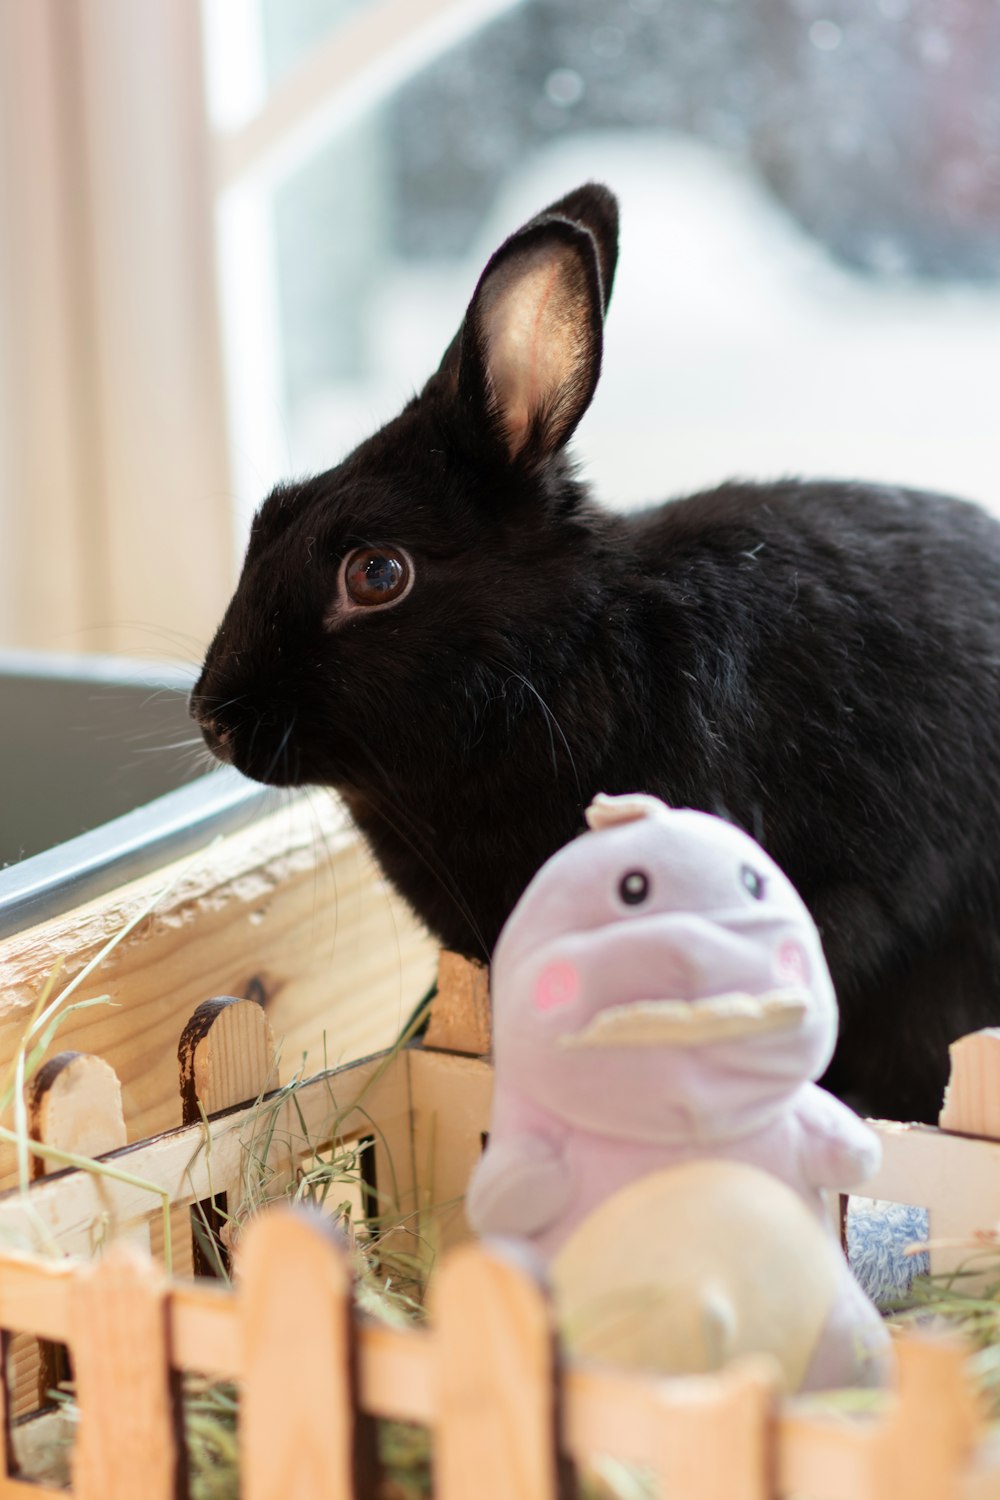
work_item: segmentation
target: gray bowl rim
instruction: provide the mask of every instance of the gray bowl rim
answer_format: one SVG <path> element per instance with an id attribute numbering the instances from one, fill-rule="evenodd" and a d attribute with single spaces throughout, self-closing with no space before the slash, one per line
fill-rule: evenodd
<path id="1" fill-rule="evenodd" d="M 205 846 L 213 837 L 237 831 L 285 803 L 288 794 L 255 784 L 229 768 L 221 767 L 72 839 L 0 869 L 0 940 L 6 939 L 146 875 Z M 192 674 L 174 663 L 136 664 L 119 657 L 12 650 L 0 651 L 0 683 L 4 676 L 167 689 L 187 692 Z"/>

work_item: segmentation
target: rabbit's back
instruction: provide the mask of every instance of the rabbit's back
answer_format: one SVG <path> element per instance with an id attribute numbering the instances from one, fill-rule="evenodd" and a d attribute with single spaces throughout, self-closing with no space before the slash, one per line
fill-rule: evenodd
<path id="1" fill-rule="evenodd" d="M 969 872 L 1000 818 L 1000 759 L 993 753 L 1000 727 L 1000 524 L 975 506 L 934 494 L 853 484 L 787 482 L 780 485 L 731 485 L 635 516 L 630 537 L 650 581 L 645 646 L 687 698 L 689 716 L 702 725 L 702 757 L 738 804 L 747 826 L 765 817 L 778 862 L 798 867 L 878 859 L 870 830 L 895 828 L 908 849 L 932 841 L 948 851 L 948 870 Z M 796 822 L 794 841 L 784 831 L 791 812 Z M 898 870 L 904 848 L 893 851 Z"/>

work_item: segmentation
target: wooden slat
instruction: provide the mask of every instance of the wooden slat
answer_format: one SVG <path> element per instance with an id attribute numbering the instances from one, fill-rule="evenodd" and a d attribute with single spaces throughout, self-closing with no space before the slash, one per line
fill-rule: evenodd
<path id="1" fill-rule="evenodd" d="M 607 1456 L 651 1470 L 656 1476 L 659 1494 L 691 1500 L 769 1500 L 771 1476 L 770 1423 L 777 1396 L 777 1372 L 768 1360 L 739 1360 L 720 1375 L 656 1380 L 600 1367 L 572 1366 L 566 1372 L 564 1384 L 566 1448 L 578 1462 Z"/>
<path id="2" fill-rule="evenodd" d="M 60 984 L 71 979 L 149 903 L 156 910 L 136 926 L 72 997 L 78 999 L 108 995 L 114 1003 L 68 1014 L 59 1032 L 58 1044 L 103 1057 L 120 1077 L 130 1139 L 149 1138 L 181 1123 L 175 1061 L 177 1039 L 196 1006 L 209 994 L 263 996 L 275 1036 L 282 1039 L 282 1081 L 305 1065 L 307 1073 L 345 1063 L 390 1044 L 433 975 L 437 949 L 378 873 L 333 794 L 329 798 L 301 800 L 213 844 L 197 855 L 0 943 L 0 1072 L 9 1064 L 39 993 L 57 961 L 64 961 Z M 6 1146 L 0 1153 L 0 1187 L 15 1181 L 13 1156 Z"/>
<path id="3" fill-rule="evenodd" d="M 170 1211 L 170 1224 L 169 1237 L 170 1255 L 169 1266 L 170 1274 L 176 1277 L 191 1277 L 194 1273 L 193 1240 L 191 1230 L 191 1209 L 185 1205 L 173 1205 Z M 166 1267 L 167 1259 L 167 1236 L 162 1214 L 158 1210 L 145 1224 L 145 1230 L 148 1235 L 149 1247 L 155 1261 Z"/>
<path id="4" fill-rule="evenodd" d="M 366 1321 L 358 1328 L 359 1362 L 359 1402 L 367 1413 L 390 1419 L 418 1423 L 430 1423 L 433 1413 L 433 1371 L 432 1335 L 418 1327 L 397 1329 Z M 221 1379 L 242 1379 L 243 1355 L 236 1296 L 221 1286 L 203 1282 L 173 1287 L 170 1297 L 171 1343 L 178 1368 L 196 1370 Z"/>
<path id="5" fill-rule="evenodd" d="M 410 1060 L 413 1119 L 413 1150 L 416 1175 L 421 1191 L 420 1236 L 429 1265 L 444 1250 L 472 1237 L 464 1210 L 464 1197 L 471 1172 L 481 1155 L 484 1132 L 488 1131 L 493 1089 L 493 1069 L 486 1061 L 420 1048 L 413 1049 Z"/>
<path id="6" fill-rule="evenodd" d="M 431 1048 L 480 1056 L 490 1053 L 492 1046 L 492 1031 L 488 968 L 484 964 L 468 960 L 453 952 L 442 951 L 438 961 L 437 991 L 433 1002 L 425 1039 L 426 1045 Z"/>
<path id="7" fill-rule="evenodd" d="M 418 1327 L 398 1329 L 367 1321 L 358 1328 L 359 1402 L 367 1413 L 394 1420 L 428 1424 L 433 1416 L 433 1371 L 432 1335 Z M 243 1352 L 236 1295 L 221 1286 L 203 1282 L 173 1288 L 170 1297 L 171 1342 L 178 1368 L 196 1370 L 215 1378 L 241 1380 L 243 1371 Z"/>
<path id="8" fill-rule="evenodd" d="M 243 1346 L 243 1380 L 239 1429 L 242 1492 L 246 1500 L 354 1500 L 355 1416 L 353 1402 L 351 1306 L 352 1284 L 348 1256 L 311 1214 L 278 1208 L 258 1220 L 247 1233 L 240 1256 L 240 1310 Z"/>
<path id="9" fill-rule="evenodd" d="M 398 1086 L 388 1107 L 375 1108 L 375 1093 L 365 1099 L 363 1112 L 373 1143 L 375 1198 L 367 1204 L 367 1215 L 378 1231 L 383 1254 L 400 1247 L 409 1255 L 418 1252 L 417 1229 L 418 1190 L 413 1145 L 411 1090 L 411 1049 L 403 1049 L 394 1065 L 397 1071 Z"/>
<path id="10" fill-rule="evenodd" d="M 881 1140 L 884 1158 L 877 1173 L 852 1194 L 929 1208 L 931 1239 L 956 1240 L 957 1244 L 932 1247 L 931 1264 L 933 1272 L 949 1270 L 968 1258 L 968 1246 L 979 1230 L 992 1230 L 1000 1220 L 1000 1142 L 973 1139 L 948 1133 L 933 1127 L 871 1120 Z"/>
<path id="11" fill-rule="evenodd" d="M 480 1246 L 469 1244 L 450 1252 L 432 1289 L 437 1373 L 434 1433 L 436 1500 L 539 1500 L 556 1500 L 558 1487 L 556 1383 L 553 1334 L 545 1297 L 522 1270 Z"/>
<path id="12" fill-rule="evenodd" d="M 0 1475 L 0 1500 L 66 1500 L 67 1490 L 60 1488 L 55 1488 L 32 1481 L 21 1480 L 13 1476 Z"/>
<path id="13" fill-rule="evenodd" d="M 199 1372 L 214 1378 L 233 1380 L 241 1378 L 243 1352 L 236 1298 L 225 1286 L 202 1279 L 195 1283 L 173 1286 L 169 1297 L 169 1315 L 173 1356 L 178 1368 Z"/>
<path id="14" fill-rule="evenodd" d="M 993 1139 L 1000 1139 L 1000 1028 L 987 1028 L 960 1038 L 950 1045 L 950 1077 L 939 1119 L 940 1127 L 948 1131 Z"/>
<path id="15" fill-rule="evenodd" d="M 419 1328 L 399 1330 L 375 1324 L 366 1324 L 359 1330 L 359 1400 L 364 1412 L 393 1420 L 430 1425 L 434 1415 L 435 1378 L 433 1335 Z"/>
<path id="16" fill-rule="evenodd" d="M 891 1500 L 876 1495 L 873 1486 L 870 1435 L 861 1423 L 846 1417 L 803 1416 L 793 1406 L 782 1413 L 777 1427 L 778 1493 L 783 1496 L 807 1496 L 811 1500 Z"/>
<path id="17" fill-rule="evenodd" d="M 173 1404 L 166 1310 L 166 1282 L 150 1260 L 128 1244 L 114 1244 L 102 1259 L 76 1272 L 72 1296 L 72 1354 L 80 1421 L 72 1460 L 73 1490 L 80 1500 L 174 1500 L 178 1474 L 177 1419 Z"/>
<path id="18" fill-rule="evenodd" d="M 236 1178 L 247 1139 L 273 1125 L 275 1139 L 309 1149 L 302 1137 L 302 1120 L 314 1146 L 326 1139 L 333 1119 L 347 1136 L 368 1128 L 370 1117 L 389 1117 L 406 1095 L 406 1060 L 395 1055 L 383 1054 L 309 1080 L 297 1089 L 293 1099 L 281 1094 L 261 1105 L 235 1111 L 211 1122 L 207 1132 L 212 1148 L 206 1149 L 206 1129 L 201 1124 L 173 1131 L 108 1156 L 106 1162 L 165 1189 L 174 1203 L 189 1204 L 209 1196 L 216 1181 Z M 123 1226 L 143 1220 L 159 1209 L 159 1199 L 143 1188 L 74 1170 L 32 1186 L 32 1218 L 26 1219 L 16 1191 L 0 1195 L 0 1237 L 6 1232 L 22 1238 L 36 1227 L 68 1254 L 91 1254 L 91 1227 L 99 1213 L 107 1214 L 110 1221 Z"/>
<path id="19" fill-rule="evenodd" d="M 683 1494 L 690 1500 L 769 1500 L 771 1489 L 771 1437 L 768 1418 L 776 1401 L 779 1373 L 768 1361 L 747 1360 L 734 1365 L 720 1376 L 717 1382 L 683 1381 L 662 1389 L 662 1419 L 658 1429 L 660 1447 L 655 1469 L 665 1495 Z"/>
<path id="20" fill-rule="evenodd" d="M 660 1454 L 659 1430 L 662 1417 L 662 1405 L 669 1389 L 641 1376 L 609 1366 L 597 1366 L 569 1362 L 563 1374 L 564 1438 L 566 1449 L 575 1458 L 589 1461 L 609 1454 L 624 1463 L 654 1469 Z"/>
<path id="21" fill-rule="evenodd" d="M 66 1342 L 70 1332 L 70 1302 L 74 1265 L 67 1261 L 40 1259 L 18 1251 L 0 1250 L 0 1328 L 28 1332 L 50 1340 Z"/>
<path id="22" fill-rule="evenodd" d="M 930 1199 L 957 1198 L 964 1197 L 963 1183 L 955 1178 L 963 1163 L 980 1163 L 978 1174 L 986 1178 L 1000 1163 L 1000 1144 L 988 1142 L 974 1143 L 943 1133 L 935 1127 L 918 1124 L 902 1124 L 891 1121 L 871 1120 L 867 1122 L 878 1134 L 882 1147 L 882 1162 L 876 1173 L 857 1188 L 852 1188 L 852 1196 L 889 1199 L 897 1203 L 925 1206 Z"/>

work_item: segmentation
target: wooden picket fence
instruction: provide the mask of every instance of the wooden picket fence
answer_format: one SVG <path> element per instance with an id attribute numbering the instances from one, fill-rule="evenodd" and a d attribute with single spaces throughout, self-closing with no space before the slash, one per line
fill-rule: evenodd
<path id="1" fill-rule="evenodd" d="M 66 1423 L 42 1397 L 59 1349 L 69 1349 L 79 1422 L 72 1432 L 72 1493 L 84 1500 L 172 1500 L 187 1493 L 180 1415 L 180 1380 L 188 1372 L 237 1384 L 241 1493 L 248 1500 L 372 1500 L 379 1493 L 372 1418 L 422 1424 L 431 1432 L 435 1500 L 565 1500 L 578 1473 L 609 1456 L 645 1471 L 665 1500 L 959 1500 L 1000 1500 L 1000 1454 L 965 1377 L 965 1351 L 950 1339 L 912 1336 L 900 1341 L 898 1389 L 877 1414 L 851 1417 L 778 1396 L 769 1365 L 750 1360 L 711 1377 L 663 1381 L 573 1362 L 560 1353 L 545 1292 L 525 1266 L 469 1239 L 460 1199 L 488 1123 L 492 1073 L 483 1059 L 419 1047 L 379 1055 L 266 1095 L 275 1057 L 263 1010 L 251 1001 L 214 1001 L 200 1007 L 180 1040 L 180 1074 L 185 1126 L 125 1147 L 117 1078 L 98 1058 L 63 1054 L 40 1073 L 31 1103 L 30 1131 L 46 1152 L 97 1153 L 116 1176 L 51 1169 L 39 1155 L 31 1189 L 0 1195 L 0 1246 L 0 1296 L 0 1324 L 8 1350 L 0 1391 L 0 1498 L 65 1496 L 39 1464 L 65 1436 Z M 239 1238 L 235 1286 L 190 1276 L 205 1255 L 195 1240 L 238 1218 L 262 1175 L 273 1193 L 301 1181 L 322 1154 L 361 1143 L 367 1162 L 359 1212 L 392 1198 L 410 1250 L 435 1264 L 427 1324 L 397 1327 L 365 1318 L 355 1304 L 349 1251 L 317 1214 L 283 1207 L 257 1216 Z M 868 1193 L 930 1206 L 933 1229 L 957 1238 L 1000 1221 L 1000 1142 L 975 1138 L 998 1090 L 1000 1033 L 962 1043 L 946 1109 L 949 1129 L 881 1125 L 887 1161 Z M 233 1248 L 223 1231 L 218 1253 Z"/>
<path id="2" fill-rule="evenodd" d="M 171 1284 L 146 1256 L 122 1244 L 85 1269 L 5 1257 L 0 1276 L 0 1322 L 70 1344 L 81 1421 L 72 1457 L 73 1494 L 89 1500 L 171 1500 L 184 1489 L 175 1372 L 186 1369 L 237 1382 L 241 1393 L 239 1435 L 242 1494 L 249 1500 L 366 1500 L 378 1493 L 367 1416 L 424 1424 L 432 1433 L 435 1495 L 441 1500 L 555 1500 L 565 1492 L 567 1459 L 584 1469 L 608 1454 L 648 1472 L 662 1495 L 684 1500 L 760 1500 L 782 1494 L 836 1500 L 912 1495 L 925 1500 L 1000 1494 L 1000 1465 L 983 1448 L 975 1404 L 963 1379 L 961 1349 L 914 1339 L 900 1347 L 900 1395 L 886 1416 L 863 1422 L 799 1413 L 794 1402 L 778 1407 L 768 1367 L 751 1361 L 715 1377 L 662 1381 L 559 1363 L 545 1296 L 523 1269 L 471 1244 L 451 1251 L 436 1277 L 430 1329 L 400 1330 L 364 1322 L 352 1311 L 350 1262 L 316 1223 L 288 1209 L 265 1216 L 246 1237 L 237 1289 Z M 11 1477 L 8 1469 L 0 1495 L 49 1500 L 64 1492 Z"/>

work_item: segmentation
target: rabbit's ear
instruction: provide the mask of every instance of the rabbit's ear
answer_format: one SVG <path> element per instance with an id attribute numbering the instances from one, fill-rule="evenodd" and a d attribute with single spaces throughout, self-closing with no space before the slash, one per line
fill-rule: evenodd
<path id="1" fill-rule="evenodd" d="M 617 199 L 604 185 L 588 182 L 549 206 L 541 217 L 562 217 L 587 229 L 592 235 L 598 255 L 602 287 L 603 308 L 606 314 L 610 299 L 617 261 L 619 221 Z"/>
<path id="2" fill-rule="evenodd" d="M 446 355 L 440 370 L 456 393 L 463 419 L 472 419 L 481 439 L 498 446 L 509 460 L 534 468 L 560 449 L 568 440 L 592 398 L 600 370 L 604 310 L 614 264 L 614 200 L 604 189 L 584 188 L 551 207 L 511 237 L 490 260 L 477 287 L 460 333 Z M 601 243 L 581 216 L 589 206 Z M 564 216 L 565 209 L 581 217 Z"/>

